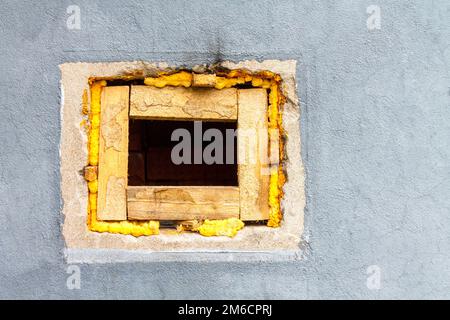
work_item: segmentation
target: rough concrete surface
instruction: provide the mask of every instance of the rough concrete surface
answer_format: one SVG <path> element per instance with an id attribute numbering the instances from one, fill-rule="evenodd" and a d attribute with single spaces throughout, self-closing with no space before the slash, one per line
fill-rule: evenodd
<path id="1" fill-rule="evenodd" d="M 67 30 L 67 8 L 74 1 L 2 1 L 0 13 L 0 135 L 3 147 L 0 157 L 0 298 L 377 298 L 450 298 L 450 123 L 450 77 L 449 73 L 450 45 L 449 3 L 445 0 L 423 1 L 350 0 L 346 1 L 161 1 L 76 1 L 81 13 L 80 30 Z M 61 105 L 59 65 L 67 62 L 164 61 L 172 65 L 187 66 L 224 60 L 271 60 L 297 60 L 297 87 L 301 108 L 302 156 L 306 174 L 305 258 L 275 262 L 263 256 L 258 263 L 248 261 L 188 262 L 182 261 L 105 264 L 80 264 L 82 287 L 78 290 L 69 290 L 66 285 L 68 263 L 64 259 L 63 223 L 59 156 Z M 367 8 L 373 4 L 379 5 L 381 12 L 381 29 L 367 29 Z M 380 272 L 379 286 L 373 286 L 373 269 Z"/>

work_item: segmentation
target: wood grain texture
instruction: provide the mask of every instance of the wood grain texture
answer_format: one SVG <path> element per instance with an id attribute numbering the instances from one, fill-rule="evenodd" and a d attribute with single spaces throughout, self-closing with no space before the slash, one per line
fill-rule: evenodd
<path id="1" fill-rule="evenodd" d="M 269 205 L 268 201 L 270 177 L 268 166 L 268 146 L 267 93 L 265 89 L 241 89 L 238 93 L 238 174 L 240 193 L 240 219 L 244 221 L 255 220 L 266 220 L 269 216 Z"/>
<path id="2" fill-rule="evenodd" d="M 205 186 L 198 187 L 190 186 L 175 187 L 173 186 L 129 186 L 127 192 L 128 214 L 128 219 L 135 220 L 170 220 L 213 219 L 222 219 L 234 217 L 239 218 L 239 187 L 227 187 Z"/>
<path id="3" fill-rule="evenodd" d="M 188 120 L 214 120 L 231 121 L 237 119 L 237 89 L 233 88 L 219 90 L 215 89 L 171 87 L 157 88 L 150 86 L 131 86 L 130 111 L 130 117 L 134 118 L 149 119 Z"/>
<path id="4" fill-rule="evenodd" d="M 97 220 L 127 220 L 126 195 L 128 163 L 128 120 L 129 98 L 129 86 L 115 86 L 113 87 L 104 87 L 102 93 L 101 107 L 99 155 L 98 185 Z"/>

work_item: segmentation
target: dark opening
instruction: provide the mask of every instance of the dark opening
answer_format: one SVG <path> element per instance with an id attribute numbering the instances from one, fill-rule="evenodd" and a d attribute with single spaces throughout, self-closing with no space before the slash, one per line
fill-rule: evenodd
<path id="1" fill-rule="evenodd" d="M 205 131 L 211 128 L 219 129 L 223 138 L 223 164 L 205 164 L 203 160 L 201 164 L 194 164 L 194 121 L 177 121 L 143 120 L 131 119 L 129 123 L 129 150 L 128 173 L 128 184 L 132 186 L 153 185 L 184 186 L 188 185 L 195 186 L 238 186 L 237 171 L 237 139 L 234 135 L 232 141 L 227 141 L 226 129 L 236 130 L 237 122 L 201 122 L 202 129 L 201 140 Z M 191 164 L 173 164 L 171 157 L 172 148 L 177 145 L 180 141 L 171 141 L 172 132 L 180 128 L 188 130 L 191 137 Z M 226 164 L 226 143 L 234 145 L 233 152 L 234 158 L 232 164 Z M 203 141 L 202 146 L 202 153 L 206 146 L 210 144 L 210 141 Z"/>

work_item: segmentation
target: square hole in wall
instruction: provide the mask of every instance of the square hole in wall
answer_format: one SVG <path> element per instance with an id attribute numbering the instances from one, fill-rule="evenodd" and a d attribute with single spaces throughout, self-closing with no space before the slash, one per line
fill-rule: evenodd
<path id="1" fill-rule="evenodd" d="M 298 249 L 303 223 L 304 197 L 295 85 L 295 62 L 247 62 L 232 68 L 211 69 L 208 74 L 197 74 L 191 71 L 164 70 L 146 64 L 144 72 L 140 63 L 67 64 L 61 65 L 63 95 L 61 151 L 61 170 L 65 220 L 63 232 L 69 249 L 86 248 L 135 249 L 155 251 L 188 250 L 251 250 Z M 221 144 L 223 161 L 212 163 L 196 163 L 194 154 L 203 154 L 213 140 L 204 139 L 205 133 L 211 129 L 224 138 Z M 172 152 L 181 142 L 172 136 L 177 129 L 193 137 L 189 149 L 191 163 L 175 163 Z M 71 175 L 80 171 L 82 166 L 87 186 L 80 180 L 75 184 Z M 70 123 L 87 123 L 87 131 L 83 127 L 77 132 Z M 234 131 L 232 148 L 226 139 L 228 130 Z M 196 126 L 201 123 L 200 143 L 195 139 Z M 76 114 L 77 105 L 81 105 L 83 112 Z M 208 236 L 229 236 L 216 238 L 202 237 L 197 234 Z M 210 153 L 211 158 L 217 158 L 216 151 Z M 165 221 L 174 222 L 168 226 Z"/>

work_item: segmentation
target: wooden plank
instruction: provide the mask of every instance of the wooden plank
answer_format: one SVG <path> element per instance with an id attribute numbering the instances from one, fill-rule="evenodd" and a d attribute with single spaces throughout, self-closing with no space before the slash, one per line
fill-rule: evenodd
<path id="1" fill-rule="evenodd" d="M 268 202 L 270 177 L 268 167 L 267 169 L 269 153 L 268 146 L 267 94 L 266 89 L 261 89 L 242 89 L 238 91 L 238 174 L 240 193 L 240 219 L 244 221 L 253 220 L 266 220 L 269 216 L 269 206 Z"/>
<path id="2" fill-rule="evenodd" d="M 127 220 L 126 196 L 128 161 L 128 120 L 129 98 L 129 86 L 115 86 L 113 87 L 104 87 L 102 92 L 99 155 L 98 190 L 97 213 L 98 220 Z"/>
<path id="3" fill-rule="evenodd" d="M 234 217 L 239 218 L 239 187 L 193 186 L 129 186 L 127 191 L 128 213 L 128 219 L 133 220 L 171 220 L 216 219 L 222 219 Z"/>
<path id="4" fill-rule="evenodd" d="M 237 119 L 237 89 L 233 88 L 219 90 L 215 89 L 173 87 L 169 86 L 162 88 L 157 88 L 150 86 L 131 86 L 130 109 L 130 117 L 134 118 L 149 119 L 188 120 L 212 120 L 231 121 Z"/>

